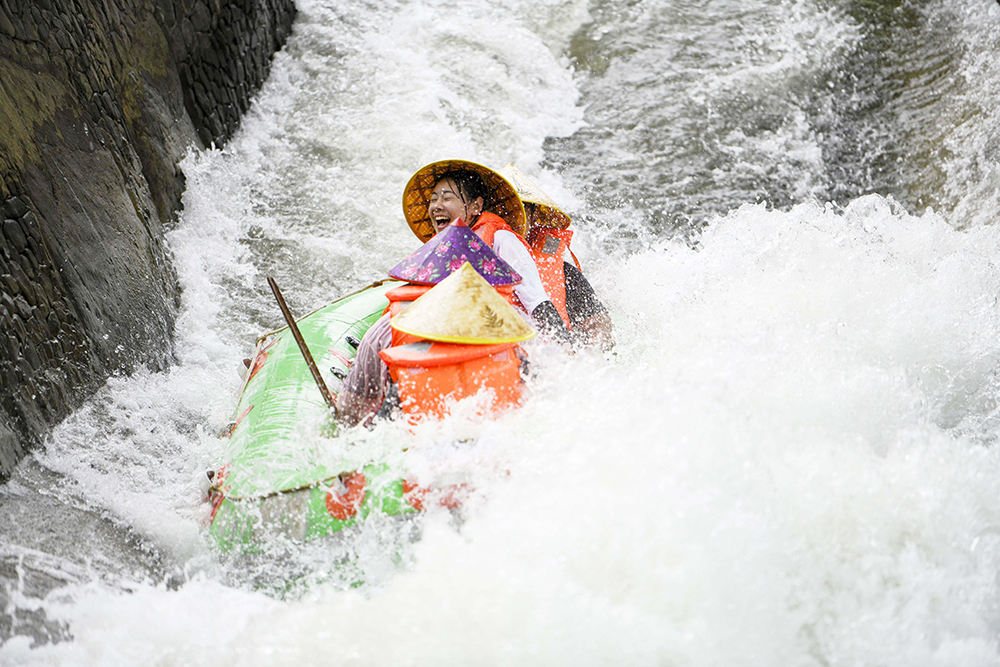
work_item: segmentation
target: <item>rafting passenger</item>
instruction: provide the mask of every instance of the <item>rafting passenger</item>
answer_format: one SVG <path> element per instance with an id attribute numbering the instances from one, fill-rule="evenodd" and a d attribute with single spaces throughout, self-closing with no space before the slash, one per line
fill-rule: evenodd
<path id="1" fill-rule="evenodd" d="M 570 248 L 573 232 L 567 229 L 572 219 L 531 179 L 510 163 L 498 172 L 511 183 L 519 195 L 526 213 L 528 243 L 546 291 L 566 325 L 574 334 L 574 339 L 585 344 L 598 346 L 606 352 L 614 346 L 613 325 L 608 312 L 583 274 L 578 261 Z"/>
<path id="2" fill-rule="evenodd" d="M 502 175 L 484 166 L 464 160 L 446 160 L 427 165 L 416 172 L 404 188 L 403 200 L 404 216 L 415 235 L 425 244 L 452 223 L 463 221 L 520 275 L 521 279 L 507 299 L 532 319 L 541 331 L 563 342 L 596 344 L 607 350 L 613 345 L 610 317 L 578 267 L 561 268 L 557 287 L 561 287 L 560 308 L 556 307 L 542 280 L 538 265 L 525 238 L 528 221 L 521 195 Z M 391 378 L 378 353 L 392 345 L 392 332 L 388 316 L 383 316 L 364 336 L 338 399 L 342 421 L 352 425 L 368 420 L 380 411 L 391 388 Z M 553 205 L 538 206 L 538 198 L 526 193 L 539 229 L 553 212 L 569 221 L 568 217 Z M 551 282 L 553 272 L 546 271 Z"/>
<path id="3" fill-rule="evenodd" d="M 461 219 L 501 257 L 522 276 L 522 282 L 514 288 L 513 305 L 530 315 L 541 331 L 564 342 L 573 340 L 569 330 L 545 290 L 536 265 L 524 237 L 527 227 L 526 215 L 521 200 L 513 186 L 497 172 L 478 164 L 463 160 L 446 160 L 430 164 L 417 171 L 404 188 L 403 203 L 404 215 L 412 231 L 422 242 L 426 242 L 454 221 Z"/>
<path id="4" fill-rule="evenodd" d="M 517 312 L 508 302 L 515 286 L 522 281 L 522 276 L 500 257 L 462 221 L 458 220 L 436 235 L 419 249 L 390 270 L 389 276 L 409 283 L 385 293 L 391 303 L 384 314 L 368 331 L 362 339 L 338 398 L 340 420 L 352 426 L 390 413 L 396 406 L 395 386 L 382 353 L 392 347 L 420 340 L 419 336 L 394 328 L 390 320 L 413 302 L 457 272 L 466 269 L 478 275 L 484 289 L 497 291 L 493 298 L 509 310 L 510 315 L 522 322 L 523 331 L 534 332 L 523 320 L 526 316 Z M 463 341 L 469 338 L 467 333 L 460 336 Z M 492 308 L 490 312 L 498 314 L 499 310 Z M 467 317 L 476 311 L 469 310 Z"/>
<path id="5" fill-rule="evenodd" d="M 383 405 L 387 396 L 392 384 L 388 367 L 379 356 L 379 352 L 389 348 L 392 343 L 392 330 L 390 324 L 390 316 L 387 312 L 364 334 L 336 400 L 338 417 L 341 421 L 350 426 L 369 422 L 378 415 Z"/>

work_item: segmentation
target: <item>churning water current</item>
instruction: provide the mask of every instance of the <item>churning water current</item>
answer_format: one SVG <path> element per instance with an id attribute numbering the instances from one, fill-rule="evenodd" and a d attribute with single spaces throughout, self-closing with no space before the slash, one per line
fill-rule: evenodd
<path id="1" fill-rule="evenodd" d="M 168 238 L 185 293 L 170 372 L 118 377 L 61 426 L 0 492 L 6 613 L 0 665 L 528 664 L 533 665 L 1000 665 L 1000 305 L 998 135 L 1000 8 L 995 2 L 822 3 L 801 1 L 405 2 L 302 0 L 295 30 L 240 132 L 225 149 L 194 152 L 185 160 L 185 210 Z M 233 415 L 240 363 L 258 334 L 281 324 L 264 277 L 275 277 L 299 314 L 378 278 L 417 246 L 399 210 L 402 187 L 417 167 L 450 156 L 521 167 L 574 217 L 576 253 L 616 324 L 614 355 L 533 348 L 536 372 L 525 407 L 485 425 L 457 418 L 407 434 L 390 423 L 353 435 L 359 446 L 389 454 L 406 441 L 413 466 L 462 469 L 479 490 L 460 519 L 432 511 L 418 522 L 419 539 L 401 539 L 398 527 L 373 521 L 345 542 L 284 551 L 259 560 L 221 556 L 204 539 L 200 479 L 223 455 L 217 432 Z M 336 575 L 345 566 L 367 583 L 349 590 Z"/>

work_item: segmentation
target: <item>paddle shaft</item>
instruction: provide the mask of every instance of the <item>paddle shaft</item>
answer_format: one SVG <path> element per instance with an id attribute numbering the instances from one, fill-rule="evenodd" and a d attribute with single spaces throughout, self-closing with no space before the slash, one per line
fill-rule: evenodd
<path id="1" fill-rule="evenodd" d="M 336 403 L 329 391 L 311 354 L 275 280 L 270 275 L 267 279 L 280 308 L 291 331 L 321 393 L 329 408 L 336 411 Z"/>

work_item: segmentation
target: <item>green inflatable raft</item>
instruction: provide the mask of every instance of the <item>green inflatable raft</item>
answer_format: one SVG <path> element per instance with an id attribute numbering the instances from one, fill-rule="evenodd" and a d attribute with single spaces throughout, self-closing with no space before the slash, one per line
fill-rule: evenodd
<path id="1" fill-rule="evenodd" d="M 402 474 L 385 463 L 353 460 L 350 447 L 340 446 L 332 431 L 336 429 L 326 404 L 289 328 L 285 328 L 260 337 L 241 390 L 234 420 L 227 428 L 228 445 L 223 466 L 212 472 L 208 500 L 211 505 L 209 533 L 223 550 L 261 551 L 269 536 L 281 535 L 296 541 L 306 541 L 338 533 L 376 512 L 395 516 L 421 510 L 423 491 L 404 480 Z M 335 376 L 342 379 L 362 337 L 381 315 L 388 303 L 385 293 L 402 283 L 386 280 L 330 304 L 296 321 L 301 334 L 329 386 Z"/>

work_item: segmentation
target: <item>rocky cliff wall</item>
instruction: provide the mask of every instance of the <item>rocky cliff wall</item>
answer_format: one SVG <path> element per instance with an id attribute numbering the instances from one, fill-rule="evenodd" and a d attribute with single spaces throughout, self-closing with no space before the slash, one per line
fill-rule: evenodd
<path id="1" fill-rule="evenodd" d="M 114 373 L 129 373 L 141 366 L 159 370 L 171 363 L 171 335 L 180 292 L 163 238 L 180 205 L 185 180 L 176 163 L 190 147 L 225 143 L 267 75 L 272 57 L 289 35 L 295 11 L 294 0 L 0 0 L 0 405 L 0 479 L 57 423 Z"/>

